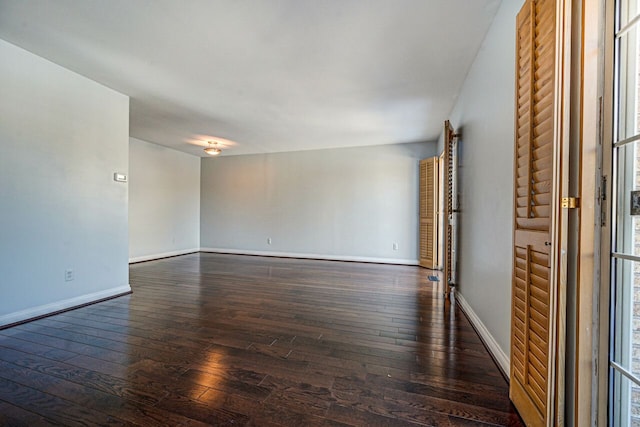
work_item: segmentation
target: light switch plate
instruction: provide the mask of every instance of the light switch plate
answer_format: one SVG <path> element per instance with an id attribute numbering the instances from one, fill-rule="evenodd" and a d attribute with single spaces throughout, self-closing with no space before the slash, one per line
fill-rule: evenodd
<path id="1" fill-rule="evenodd" d="M 117 182 L 127 182 L 127 176 L 126 174 L 118 173 L 114 173 L 113 179 Z"/>

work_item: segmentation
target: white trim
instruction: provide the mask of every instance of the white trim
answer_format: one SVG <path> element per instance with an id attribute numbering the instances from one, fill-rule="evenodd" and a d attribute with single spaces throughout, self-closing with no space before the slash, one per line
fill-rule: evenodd
<path id="1" fill-rule="evenodd" d="M 200 248 L 201 252 L 248 255 L 279 257 L 309 259 L 345 261 L 392 264 L 409 265 L 418 265 L 418 259 L 413 259 L 380 258 L 370 257 L 353 256 L 343 255 L 333 255 L 306 253 L 276 252 L 271 251 L 249 250 L 230 249 L 220 248 Z"/>
<path id="2" fill-rule="evenodd" d="M 474 327 L 480 336 L 483 342 L 496 361 L 503 374 L 507 378 L 509 378 L 510 366 L 510 358 L 502 349 L 486 327 L 463 296 L 457 290 L 455 293 L 455 298 L 461 308 L 467 316 Z"/>
<path id="3" fill-rule="evenodd" d="M 201 250 L 198 248 L 194 248 L 190 249 L 180 250 L 156 254 L 147 255 L 129 258 L 129 264 L 134 263 L 153 260 L 170 257 L 198 252 Z"/>
<path id="4" fill-rule="evenodd" d="M 19 322 L 27 321 L 27 320 L 69 309 L 123 294 L 131 292 L 131 288 L 129 284 L 127 285 L 76 297 L 48 304 L 43 305 L 12 313 L 6 315 L 0 316 L 0 326 L 8 325 Z"/>

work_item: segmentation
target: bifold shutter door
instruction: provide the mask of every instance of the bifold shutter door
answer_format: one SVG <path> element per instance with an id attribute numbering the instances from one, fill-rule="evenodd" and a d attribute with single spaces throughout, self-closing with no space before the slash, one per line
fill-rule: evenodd
<path id="1" fill-rule="evenodd" d="M 551 233 L 555 129 L 556 51 L 556 2 L 552 0 L 527 0 L 517 18 L 515 154 L 514 177 L 514 249 L 513 256 L 510 396 L 528 426 L 542 426 L 551 423 L 550 392 L 554 385 L 550 357 L 555 320 L 552 315 L 551 298 Z"/>
<path id="2" fill-rule="evenodd" d="M 437 262 L 437 198 L 438 176 L 438 157 L 432 158 L 421 160 L 419 165 L 420 175 L 420 195 L 419 199 L 420 207 L 419 231 L 420 253 L 419 264 L 423 267 L 435 270 Z"/>
<path id="3" fill-rule="evenodd" d="M 444 269 L 443 274 L 445 283 L 444 290 L 446 297 L 450 295 L 451 285 L 455 283 L 456 253 L 456 217 L 454 196 L 456 198 L 455 191 L 455 154 L 455 143 L 454 145 L 455 132 L 450 122 L 447 120 L 444 124 L 444 177 L 445 181 L 444 186 L 444 235 Z"/>

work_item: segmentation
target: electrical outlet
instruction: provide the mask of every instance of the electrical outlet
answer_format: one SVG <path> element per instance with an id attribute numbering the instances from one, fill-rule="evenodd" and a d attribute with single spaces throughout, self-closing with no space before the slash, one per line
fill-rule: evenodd
<path id="1" fill-rule="evenodd" d="M 395 243 L 395 241 L 392 245 L 393 250 L 396 251 L 398 250 L 398 243 Z"/>
<path id="2" fill-rule="evenodd" d="M 267 244 L 270 245 L 272 244 L 272 240 L 269 236 L 267 239 Z"/>
<path id="3" fill-rule="evenodd" d="M 74 279 L 74 274 L 73 270 L 69 269 L 65 270 L 65 281 L 73 281 Z"/>

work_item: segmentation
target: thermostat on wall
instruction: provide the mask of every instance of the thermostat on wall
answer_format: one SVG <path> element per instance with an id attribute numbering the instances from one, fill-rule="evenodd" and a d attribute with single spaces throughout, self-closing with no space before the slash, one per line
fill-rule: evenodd
<path id="1" fill-rule="evenodd" d="M 119 182 L 127 182 L 127 176 L 126 174 L 118 173 L 114 173 L 114 181 Z"/>

